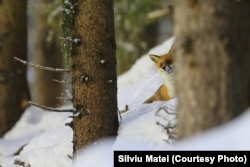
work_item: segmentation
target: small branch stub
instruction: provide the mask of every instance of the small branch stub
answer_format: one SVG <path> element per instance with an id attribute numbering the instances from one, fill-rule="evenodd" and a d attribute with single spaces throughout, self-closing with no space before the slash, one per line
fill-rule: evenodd
<path id="1" fill-rule="evenodd" d="M 68 117 L 71 118 L 81 118 L 82 116 L 83 115 L 79 112 L 78 112 L 73 115 Z"/>
<path id="2" fill-rule="evenodd" d="M 100 64 L 103 65 L 106 63 L 106 60 L 102 59 L 101 61 L 100 59 Z"/>
<path id="3" fill-rule="evenodd" d="M 65 37 L 60 37 L 58 38 L 65 41 L 69 41 L 76 44 L 79 44 L 83 41 L 79 38 Z"/>
<path id="4" fill-rule="evenodd" d="M 83 41 L 82 40 L 78 38 L 74 38 L 73 41 L 75 44 L 79 44 Z"/>
<path id="5" fill-rule="evenodd" d="M 89 80 L 89 76 L 85 75 L 82 75 L 80 78 L 81 83 L 82 82 L 86 82 L 86 84 Z"/>
<path id="6" fill-rule="evenodd" d="M 64 126 L 68 126 L 72 128 L 73 130 L 73 124 L 74 126 L 73 122 L 69 122 L 64 124 L 66 125 Z"/>
<path id="7" fill-rule="evenodd" d="M 113 80 L 111 79 L 106 82 L 110 83 L 113 83 Z"/>

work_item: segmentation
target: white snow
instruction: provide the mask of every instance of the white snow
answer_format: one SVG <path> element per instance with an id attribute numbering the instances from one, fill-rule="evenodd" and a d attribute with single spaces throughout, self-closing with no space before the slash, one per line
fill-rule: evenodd
<path id="1" fill-rule="evenodd" d="M 113 150 L 250 150 L 250 109 L 246 110 L 243 114 L 231 121 L 205 132 L 178 142 L 174 142 L 172 138 L 175 134 L 167 133 L 163 126 L 171 125 L 175 125 L 175 114 L 170 114 L 166 112 L 174 113 L 176 108 L 177 100 L 175 99 L 165 102 L 157 102 L 150 104 L 142 104 L 147 98 L 151 96 L 158 87 L 162 84 L 162 80 L 157 73 L 153 64 L 146 54 L 140 59 L 139 59 L 129 71 L 118 78 L 118 105 L 120 110 L 124 110 L 127 104 L 129 110 L 121 115 L 120 125 L 117 137 L 96 142 L 85 148 L 78 154 L 73 163 L 71 158 L 72 156 L 72 137 L 73 133 L 70 127 L 64 125 L 72 120 L 69 113 L 54 113 L 42 110 L 35 107 L 29 107 L 17 123 L 14 128 L 7 133 L 4 137 L 0 139 L 0 167 L 15 167 L 20 166 L 13 163 L 17 160 L 27 166 L 38 167 L 69 167 L 96 166 L 108 167 L 113 166 Z M 155 54 L 161 54 L 169 50 L 174 38 L 171 38 L 148 52 Z M 21 146 L 24 146 L 19 155 L 13 155 Z M 72 106 L 62 106 L 66 108 Z M 160 109 L 164 108 L 167 110 Z"/>

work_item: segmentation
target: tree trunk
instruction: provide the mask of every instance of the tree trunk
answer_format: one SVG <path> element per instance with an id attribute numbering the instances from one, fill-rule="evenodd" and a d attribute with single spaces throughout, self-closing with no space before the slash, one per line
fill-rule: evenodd
<path id="1" fill-rule="evenodd" d="M 78 118 L 74 118 L 73 125 L 74 129 L 74 150 L 77 151 L 81 148 L 89 143 L 108 136 L 116 135 L 118 126 L 117 113 L 117 84 L 116 67 L 115 46 L 114 25 L 113 2 L 112 0 L 103 1 L 99 0 L 93 1 L 83 0 L 76 1 L 78 10 L 76 15 L 74 17 L 74 27 L 75 31 L 72 40 L 73 47 L 72 62 L 72 81 L 73 105 L 78 113 L 79 112 L 81 116 Z M 64 18 L 64 23 L 71 23 Z M 75 4 L 73 2 L 69 7 Z M 67 17 L 71 18 L 68 14 Z"/>
<path id="2" fill-rule="evenodd" d="M 29 98 L 29 94 L 27 82 L 26 77 L 26 66 L 14 60 L 14 56 L 18 57 L 22 59 L 26 59 L 27 37 L 27 22 L 26 18 L 27 6 L 27 0 L 21 0 L 17 1 L 13 0 L 0 1 L 0 137 L 11 128 L 16 122 L 20 117 L 26 107 L 26 103 Z"/>
<path id="3" fill-rule="evenodd" d="M 37 64 L 49 67 L 62 68 L 64 63 L 61 51 L 60 52 L 59 35 L 59 28 L 60 20 L 59 16 L 52 18 L 51 13 L 54 12 L 55 8 L 59 6 L 54 0 L 39 0 L 38 3 L 37 17 L 36 28 L 35 54 L 34 56 L 35 62 Z M 56 97 L 60 97 L 63 91 L 63 85 L 52 81 L 53 79 L 62 80 L 63 76 L 62 73 L 40 70 L 42 69 L 36 69 L 36 74 L 34 86 L 33 91 L 33 97 L 34 101 L 42 105 L 51 107 L 55 107 L 59 105 L 61 101 Z"/>
<path id="4" fill-rule="evenodd" d="M 250 98 L 250 22 L 246 21 L 249 16 L 250 6 L 250 1 L 242 0 L 244 1 L 222 0 L 218 1 L 214 0 L 205 1 L 199 0 L 179 0 L 176 5 L 174 18 L 175 20 L 176 50 L 176 77 L 178 96 L 178 106 L 177 110 L 178 116 L 178 122 L 177 133 L 180 138 L 185 137 L 215 126 L 224 122 L 236 116 L 249 106 Z"/>

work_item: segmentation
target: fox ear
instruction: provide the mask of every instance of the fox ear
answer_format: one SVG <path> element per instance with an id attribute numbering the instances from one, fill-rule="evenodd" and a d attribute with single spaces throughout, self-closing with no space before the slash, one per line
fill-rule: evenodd
<path id="1" fill-rule="evenodd" d="M 149 53 L 149 57 L 152 58 L 150 59 L 156 63 L 159 61 L 160 57 L 161 56 L 150 54 Z"/>
<path id="2" fill-rule="evenodd" d="M 169 51 L 169 52 L 171 55 L 172 58 L 174 54 L 175 56 L 175 45 L 172 45 Z"/>

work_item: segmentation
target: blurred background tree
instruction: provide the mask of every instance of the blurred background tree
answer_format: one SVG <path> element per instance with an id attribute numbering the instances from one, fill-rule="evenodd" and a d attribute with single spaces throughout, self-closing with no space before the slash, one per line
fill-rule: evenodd
<path id="1" fill-rule="evenodd" d="M 152 0 L 136 0 L 138 1 L 130 0 L 115 0 L 114 8 L 115 10 L 115 28 L 116 34 L 117 56 L 117 69 L 118 75 L 128 70 L 131 66 L 139 57 L 145 53 L 151 48 L 166 39 L 171 36 L 171 21 L 170 17 L 163 17 L 155 19 L 150 19 L 148 16 L 149 13 L 155 10 L 164 8 L 168 6 L 171 2 L 171 0 L 160 0 L 156 1 Z"/>
<path id="2" fill-rule="evenodd" d="M 64 59 L 62 55 L 60 46 L 61 16 L 61 0 L 29 0 L 28 7 L 28 24 L 29 28 L 28 35 L 29 38 L 28 43 L 29 62 L 33 62 L 36 64 L 49 67 L 60 68 L 64 68 Z M 53 83 L 53 79 L 62 80 L 63 74 L 58 72 L 46 71 L 36 68 L 31 68 L 29 71 L 30 74 L 27 76 L 30 76 L 29 80 L 32 96 L 32 100 L 39 104 L 51 107 L 55 107 L 60 105 L 61 101 L 58 97 L 63 96 L 64 92 L 64 85 L 54 82 Z"/>
<path id="3" fill-rule="evenodd" d="M 26 17 L 27 7 L 27 0 L 16 1 L 12 0 L 7 1 L 0 1 L 0 137 L 4 135 L 9 129 L 13 127 L 16 122 L 24 111 L 26 107 L 30 96 L 27 82 L 26 77 L 26 66 L 14 60 L 14 56 L 26 60 L 27 58 L 27 21 Z"/>
<path id="4" fill-rule="evenodd" d="M 61 6 L 60 8 L 61 0 L 37 0 L 36 20 L 37 20 L 35 28 L 36 35 L 35 38 L 35 47 L 34 60 L 35 64 L 38 64 L 44 66 L 58 68 L 64 68 L 64 62 L 62 54 L 60 50 L 60 42 L 59 40 L 60 34 Z M 36 73 L 34 82 L 33 93 L 33 100 L 41 105 L 45 105 L 51 107 L 57 107 L 60 103 L 60 99 L 55 97 L 60 97 L 63 91 L 63 85 L 52 81 L 53 79 L 62 80 L 63 74 L 58 72 L 48 71 L 42 70 L 37 68 L 35 71 Z"/>

